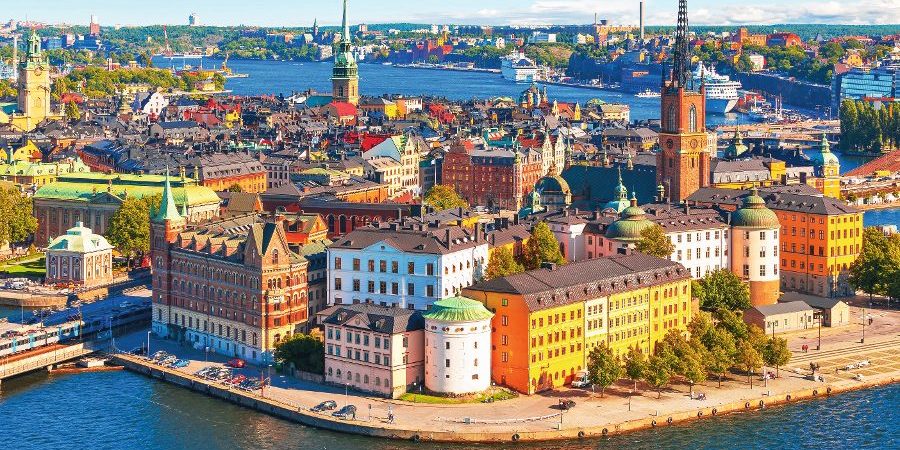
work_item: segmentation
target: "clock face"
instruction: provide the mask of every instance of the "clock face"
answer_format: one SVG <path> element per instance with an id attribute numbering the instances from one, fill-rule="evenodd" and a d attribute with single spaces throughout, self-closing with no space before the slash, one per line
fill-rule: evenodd
<path id="1" fill-rule="evenodd" d="M 35 74 L 38 75 L 40 75 L 42 73 L 43 69 L 41 66 L 37 66 L 35 70 Z"/>
<path id="2" fill-rule="evenodd" d="M 665 144 L 667 148 L 672 149 L 674 146 L 674 142 L 672 139 L 668 139 Z"/>
<path id="3" fill-rule="evenodd" d="M 697 139 L 692 139 L 690 143 L 691 148 L 692 148 L 696 149 L 699 145 L 699 143 Z"/>

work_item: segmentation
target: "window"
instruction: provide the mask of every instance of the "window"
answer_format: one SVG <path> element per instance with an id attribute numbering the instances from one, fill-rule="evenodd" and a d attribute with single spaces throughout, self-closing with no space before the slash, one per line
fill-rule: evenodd
<path id="1" fill-rule="evenodd" d="M 360 259 L 356 258 L 354 258 L 352 263 L 354 272 L 355 271 L 359 271 L 360 269 Z"/>
<path id="2" fill-rule="evenodd" d="M 409 296 L 415 295 L 415 287 L 414 283 L 408 283 L 407 286 L 407 295 L 411 295 Z"/>
<path id="3" fill-rule="evenodd" d="M 415 263 L 413 262 L 408 262 L 407 269 L 407 273 L 410 274 L 414 274 L 415 272 Z"/>
<path id="4" fill-rule="evenodd" d="M 342 279 L 340 278 L 335 278 L 334 280 L 334 284 L 335 290 L 342 290 Z"/>
<path id="5" fill-rule="evenodd" d="M 432 276 L 434 275 L 434 267 L 433 263 L 428 263 L 426 266 L 426 271 L 427 275 Z"/>
<path id="6" fill-rule="evenodd" d="M 693 133 L 697 131 L 697 111 L 695 105 L 691 105 L 689 112 L 689 131 Z"/>
<path id="7" fill-rule="evenodd" d="M 504 326 L 508 326 L 508 317 L 507 315 L 503 315 L 501 318 L 501 324 Z"/>
<path id="8" fill-rule="evenodd" d="M 399 272 L 399 265 L 397 261 L 392 261 L 391 264 L 391 272 L 396 274 L 397 273 Z"/>
<path id="9" fill-rule="evenodd" d="M 434 285 L 430 285 L 426 286 L 426 296 L 430 297 L 434 297 Z"/>
<path id="10" fill-rule="evenodd" d="M 335 257 L 334 264 L 334 268 L 340 270 L 341 268 L 341 258 L 339 257 Z"/>
<path id="11" fill-rule="evenodd" d="M 445 359 L 445 367 L 448 368 L 450 367 L 450 359 Z"/>
<path id="12" fill-rule="evenodd" d="M 384 260 L 380 260 L 379 263 L 379 272 L 384 273 L 387 271 L 387 262 Z"/>
<path id="13" fill-rule="evenodd" d="M 369 273 L 370 272 L 374 272 L 375 270 L 375 261 L 373 260 L 368 260 L 368 264 L 367 264 Z"/>
<path id="14" fill-rule="evenodd" d="M 358 279 L 353 279 L 352 283 L 354 292 L 359 292 L 360 290 L 360 280 Z"/>

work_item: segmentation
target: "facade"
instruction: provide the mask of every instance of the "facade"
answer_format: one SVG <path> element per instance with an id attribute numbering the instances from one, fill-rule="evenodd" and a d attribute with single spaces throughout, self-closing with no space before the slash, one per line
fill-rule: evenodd
<path id="1" fill-rule="evenodd" d="M 843 301 L 835 298 L 827 298 L 808 296 L 803 299 L 804 302 L 816 310 L 820 317 L 815 318 L 816 323 L 821 320 L 822 326 L 833 327 L 845 326 L 850 324 L 850 314 L 849 305 Z"/>
<path id="2" fill-rule="evenodd" d="M 45 260 L 46 270 L 45 284 L 74 284 L 87 287 L 107 284 L 113 282 L 112 261 L 112 247 L 103 236 L 95 234 L 88 228 L 84 227 L 82 223 L 78 222 L 75 227 L 69 229 L 65 234 L 54 239 L 47 247 Z"/>
<path id="3" fill-rule="evenodd" d="M 38 189 L 34 195 L 34 213 L 39 225 L 35 233 L 35 245 L 44 246 L 52 237 L 61 235 L 79 221 L 99 234 L 105 234 L 112 216 L 119 208 L 126 197 L 130 196 L 139 198 L 163 194 L 166 178 L 162 176 L 113 174 L 88 172 L 58 176 L 57 180 Z M 180 211 L 186 215 L 188 222 L 198 222 L 218 216 L 221 199 L 209 188 L 197 185 L 193 179 L 181 177 L 170 180 L 171 190 Z"/>
<path id="4" fill-rule="evenodd" d="M 326 382 L 390 398 L 396 398 L 417 386 L 421 386 L 423 381 L 424 349 L 423 329 L 424 325 L 421 312 L 402 308 L 386 307 L 368 303 L 335 305 L 319 313 L 319 322 L 324 326 L 325 361 L 324 366 Z"/>
<path id="5" fill-rule="evenodd" d="M 458 227 L 434 226 L 407 221 L 359 228 L 337 239 L 328 250 L 328 272 L 330 281 L 328 305 L 367 303 L 411 309 L 426 309 L 437 300 L 454 296 L 462 289 L 481 279 L 486 269 L 488 253 L 487 244 L 478 227 L 471 231 Z"/>
<path id="6" fill-rule="evenodd" d="M 491 360 L 493 381 L 526 394 L 530 394 L 565 385 L 573 379 L 576 373 L 586 367 L 588 353 L 595 345 L 608 344 L 615 354 L 622 355 L 635 345 L 649 355 L 666 333 L 672 330 L 684 331 L 691 319 L 690 277 L 680 264 L 663 259 L 640 254 L 630 254 L 571 263 L 564 266 L 543 268 L 507 277 L 482 282 L 463 290 L 463 295 L 478 300 L 494 313 Z"/>
<path id="7" fill-rule="evenodd" d="M 491 384 L 491 320 L 494 314 L 487 310 L 482 303 L 465 297 L 452 297 L 436 301 L 430 310 L 423 314 L 425 321 L 425 359 L 424 382 L 425 388 L 432 392 L 457 395 L 481 392 L 489 388 Z"/>
<path id="8" fill-rule="evenodd" d="M 775 333 L 809 329 L 817 325 L 814 316 L 814 309 L 802 301 L 791 301 L 793 302 L 778 303 L 769 305 L 755 306 L 744 312 L 743 318 L 746 323 L 759 326 L 768 336 Z"/>
<path id="9" fill-rule="evenodd" d="M 779 253 L 779 234 L 781 226 L 777 215 L 766 207 L 765 200 L 758 195 L 758 191 L 754 188 L 749 196 L 745 197 L 743 206 L 731 215 L 732 232 L 731 245 L 731 271 L 750 285 L 751 305 L 758 306 L 775 304 L 780 296 Z"/>
<path id="10" fill-rule="evenodd" d="M 201 185 L 216 191 L 225 191 L 234 186 L 239 186 L 242 192 L 257 193 L 265 192 L 267 188 L 267 171 L 261 162 L 246 153 L 235 152 L 233 153 L 218 153 L 201 156 L 191 161 L 194 171 L 194 178 L 200 181 Z"/>
<path id="11" fill-rule="evenodd" d="M 518 151 L 477 145 L 468 139 L 454 143 L 444 157 L 442 179 L 443 183 L 451 186 L 471 205 L 491 206 L 505 209 L 518 210 L 522 208 L 524 198 L 533 188 L 539 179 L 544 175 L 543 166 L 543 159 L 540 152 L 534 150 Z"/>
<path id="12" fill-rule="evenodd" d="M 24 186 L 38 188 L 57 180 L 58 176 L 69 174 L 85 173 L 90 172 L 90 168 L 77 158 L 73 158 L 65 161 L 59 161 L 51 163 L 31 162 L 17 160 L 6 163 L 0 163 L 0 178 Z"/>
<path id="13" fill-rule="evenodd" d="M 251 215 L 207 222 L 202 225 L 190 226 L 177 210 L 173 191 L 167 176 L 160 209 L 151 218 L 151 259 L 153 267 L 152 284 L 152 331 L 158 336 L 188 343 L 198 348 L 208 348 L 216 352 L 246 359 L 258 364 L 273 363 L 273 349 L 278 342 L 305 328 L 307 320 L 307 261 L 290 250 L 283 226 L 283 217 L 277 215 L 266 219 Z"/>
<path id="14" fill-rule="evenodd" d="M 43 121 L 47 119 L 56 120 L 61 119 L 61 114 L 53 110 L 51 104 L 51 91 L 50 66 L 47 55 L 42 52 L 40 39 L 33 30 L 28 42 L 27 52 L 18 69 L 17 86 L 17 107 L 14 113 L 9 115 L 0 110 L 0 123 L 9 123 L 14 130 L 29 132 L 33 130 Z"/>
<path id="15" fill-rule="evenodd" d="M 838 108 L 842 99 L 860 100 L 867 98 L 887 99 L 900 97 L 900 68 L 896 65 L 885 65 L 880 67 L 870 68 L 854 68 L 835 77 L 833 84 L 833 107 Z"/>
<path id="16" fill-rule="evenodd" d="M 332 97 L 334 102 L 341 102 L 351 104 L 355 106 L 359 103 L 359 95 L 358 86 L 359 82 L 358 73 L 358 68 L 352 52 L 350 34 L 347 19 L 347 0 L 344 0 L 343 9 L 342 35 L 338 47 L 338 52 L 335 54 L 332 78 Z"/>
<path id="17" fill-rule="evenodd" d="M 419 184 L 419 167 L 422 154 L 427 150 L 424 141 L 408 134 L 392 136 L 362 154 L 363 159 L 368 160 L 370 168 L 366 169 L 379 173 L 379 177 L 390 185 L 396 184 L 390 196 L 395 196 L 407 193 L 417 196 L 423 193 Z"/>

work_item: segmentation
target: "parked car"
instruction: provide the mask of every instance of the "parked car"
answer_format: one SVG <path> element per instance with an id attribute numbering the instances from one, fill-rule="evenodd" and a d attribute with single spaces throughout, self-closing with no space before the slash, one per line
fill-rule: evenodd
<path id="1" fill-rule="evenodd" d="M 246 364 L 244 360 L 238 358 L 234 358 L 225 363 L 226 366 L 234 368 L 243 368 L 247 365 Z"/>
<path id="2" fill-rule="evenodd" d="M 319 412 L 334 410 L 337 406 L 336 402 L 331 400 L 327 400 L 329 401 L 324 401 L 315 406 L 310 409 L 313 412 Z"/>
<path id="3" fill-rule="evenodd" d="M 577 388 L 586 388 L 591 386 L 591 384 L 588 373 L 587 371 L 580 371 L 576 373 L 574 380 L 573 380 L 570 387 Z"/>
<path id="4" fill-rule="evenodd" d="M 169 364 L 170 369 L 171 368 L 182 368 L 188 366 L 190 362 L 188 360 L 180 359 L 176 359 L 175 361 Z"/>
<path id="5" fill-rule="evenodd" d="M 340 419 L 356 419 L 356 407 L 353 405 L 346 405 L 339 410 L 331 414 L 333 416 Z"/>
<path id="6" fill-rule="evenodd" d="M 863 360 L 859 362 L 858 361 L 857 366 L 859 368 L 868 367 L 870 364 L 869 360 Z"/>

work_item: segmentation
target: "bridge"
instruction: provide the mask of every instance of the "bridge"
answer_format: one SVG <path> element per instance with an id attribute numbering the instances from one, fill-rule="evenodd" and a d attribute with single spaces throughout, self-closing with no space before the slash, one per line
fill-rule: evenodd
<path id="1" fill-rule="evenodd" d="M 87 342 L 68 345 L 58 344 L 45 347 L 4 358 L 0 364 L 0 383 L 5 379 L 42 369 L 50 370 L 59 364 L 78 359 L 96 351 L 95 342 Z"/>

